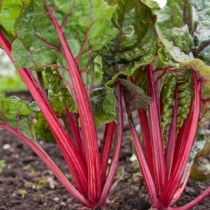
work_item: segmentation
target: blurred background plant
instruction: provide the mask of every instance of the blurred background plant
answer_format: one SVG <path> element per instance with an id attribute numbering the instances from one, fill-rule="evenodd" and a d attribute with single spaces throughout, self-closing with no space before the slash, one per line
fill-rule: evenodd
<path id="1" fill-rule="evenodd" d="M 6 165 L 5 160 L 0 160 L 0 175 L 3 171 L 4 167 L 6 167 Z"/>
<path id="2" fill-rule="evenodd" d="M 20 78 L 17 72 L 14 67 L 11 63 L 7 56 L 1 48 L 0 50 L 0 91 L 5 91 L 5 92 L 22 90 L 26 90 L 26 86 L 25 85 Z"/>

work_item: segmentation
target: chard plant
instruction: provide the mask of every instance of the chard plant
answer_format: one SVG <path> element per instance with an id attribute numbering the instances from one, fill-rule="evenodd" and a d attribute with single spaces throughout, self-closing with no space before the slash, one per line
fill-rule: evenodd
<path id="1" fill-rule="evenodd" d="M 25 142 L 46 164 L 69 192 L 83 205 L 93 209 L 104 204 L 113 180 L 120 154 L 123 132 L 123 114 L 122 101 L 124 100 L 136 152 L 147 190 L 151 201 L 152 209 L 190 209 L 207 197 L 210 193 L 210 187 L 190 203 L 182 207 L 176 207 L 176 203 L 183 191 L 192 170 L 192 177 L 197 178 L 197 174 L 202 174 L 201 168 L 194 164 L 198 157 L 203 156 L 209 153 L 209 139 L 198 134 L 202 124 L 210 118 L 210 73 L 209 60 L 210 48 L 210 0 L 169 0 L 164 8 L 160 9 L 157 3 L 151 0 L 77 0 L 73 1 L 55 0 L 0 0 L 0 46 L 7 54 L 36 102 L 29 104 L 16 97 L 7 97 L 4 93 L 0 93 L 0 127 L 9 131 Z M 38 143 L 37 139 L 56 141 L 75 183 L 70 182 Z M 97 128 L 99 124 L 104 124 L 104 135 L 101 149 L 98 142 Z M 99 85 L 95 88 L 94 77 L 96 69 L 102 71 L 102 77 Z M 137 134 L 133 120 L 134 115 L 138 116 L 141 129 L 141 137 Z M 113 149 L 110 166 L 107 164 Z"/>

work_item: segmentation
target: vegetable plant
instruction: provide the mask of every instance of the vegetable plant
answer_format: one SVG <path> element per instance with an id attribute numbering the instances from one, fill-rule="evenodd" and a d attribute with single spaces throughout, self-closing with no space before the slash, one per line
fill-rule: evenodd
<path id="1" fill-rule="evenodd" d="M 60 1 L 24 0 L 6 1 L 0 1 L 0 45 L 18 70 L 19 74 L 34 98 L 35 102 L 28 104 L 15 97 L 7 97 L 1 92 L 0 97 L 0 127 L 9 131 L 24 141 L 46 164 L 65 187 L 79 202 L 88 207 L 92 208 L 104 203 L 112 182 L 118 162 L 121 146 L 123 125 L 122 108 L 119 84 L 114 90 L 108 87 L 104 90 L 99 88 L 92 93 L 92 85 L 96 60 L 97 52 L 113 39 L 117 32 L 112 23 L 111 18 L 116 8 L 100 0 L 86 1 Z M 56 141 L 74 180 L 74 185 L 69 181 L 38 143 L 37 138 L 52 141 Z M 105 124 L 104 137 L 101 150 L 99 150 L 96 127 L 101 121 Z M 108 161 L 112 143 L 114 142 L 111 166 L 108 168 Z M 43 74 L 47 80 L 47 85 L 44 81 Z M 35 120 L 31 117 L 34 112 Z M 97 103 L 102 103 L 100 108 Z"/>
<path id="2" fill-rule="evenodd" d="M 141 138 L 139 139 L 133 123 L 131 110 L 129 108 L 134 98 L 129 95 L 125 95 L 125 99 L 129 121 L 130 129 L 133 137 L 137 155 L 146 186 L 152 205 L 152 209 L 191 209 L 204 199 L 210 194 L 210 186 L 200 195 L 192 201 L 184 206 L 176 208 L 175 204 L 181 195 L 192 170 L 192 177 L 197 178 L 196 171 L 202 172 L 196 164 L 193 165 L 194 161 L 199 157 L 209 153 L 209 140 L 204 137 L 200 131 L 202 123 L 206 122 L 209 118 L 209 75 L 210 70 L 209 63 L 209 44 L 210 36 L 209 7 L 210 1 L 168 1 L 166 6 L 160 10 L 150 1 L 143 1 L 151 9 L 156 35 L 154 32 L 152 39 L 156 41 L 156 52 L 151 60 L 132 75 L 129 78 L 132 83 L 141 87 L 153 100 L 149 105 L 147 110 L 140 108 L 137 111 L 141 128 Z"/>
<path id="3" fill-rule="evenodd" d="M 0 0 L 0 45 L 14 64 L 20 76 L 36 101 L 29 104 L 14 96 L 8 98 L 1 92 L 0 97 L 0 127 L 9 131 L 24 141 L 46 164 L 69 192 L 81 203 L 87 207 L 92 208 L 104 205 L 108 193 L 116 170 L 121 148 L 123 132 L 123 114 L 122 101 L 124 100 L 130 128 L 134 143 L 136 153 L 153 209 L 190 209 L 210 194 L 210 187 L 190 203 L 180 208 L 174 205 L 181 195 L 191 172 L 200 170 L 194 162 L 199 157 L 209 153 L 209 140 L 199 133 L 202 124 L 210 118 L 210 85 L 209 81 L 210 73 L 209 47 L 210 33 L 209 0 L 169 0 L 164 8 L 160 9 L 157 3 L 151 0 L 80 0 L 74 1 L 54 0 L 16 0 L 10 1 Z M 58 145 L 73 178 L 74 184 L 69 181 L 38 143 L 37 139 L 42 139 L 48 141 L 55 141 Z M 98 142 L 97 128 L 100 124 L 104 125 L 104 135 L 101 149 Z M 138 116 L 141 129 L 141 136 L 136 132 L 133 120 L 133 116 Z M 94 79 L 96 70 L 103 72 L 99 85 L 95 86 Z M 110 165 L 107 164 L 110 157 L 112 161 Z"/>

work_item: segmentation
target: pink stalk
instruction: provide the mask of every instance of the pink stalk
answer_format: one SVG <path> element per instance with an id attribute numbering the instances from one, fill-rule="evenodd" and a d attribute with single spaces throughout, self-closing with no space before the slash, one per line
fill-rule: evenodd
<path id="1" fill-rule="evenodd" d="M 141 171 L 144 178 L 145 184 L 148 191 L 149 196 L 153 207 L 156 207 L 157 205 L 157 193 L 154 181 L 149 167 L 143 151 L 135 129 L 133 124 L 132 119 L 129 119 L 129 127 L 133 138 L 137 156 L 139 164 L 140 164 Z M 143 120 L 140 118 L 140 123 L 147 122 L 146 115 L 146 114 L 142 109 L 139 116 L 139 117 L 144 117 Z M 128 117 L 129 118 L 130 116 L 130 114 L 128 110 L 128 103 L 126 99 L 126 97 L 124 97 L 125 99 L 126 110 Z M 145 137 L 150 137 L 145 133 L 144 138 Z M 149 140 L 151 139 L 145 139 L 145 141 Z M 149 130 L 146 130 L 142 132 L 145 132 Z M 147 129 L 148 127 L 146 126 L 145 128 Z M 144 127 L 140 127 L 143 129 L 144 129 Z"/>
<path id="2" fill-rule="evenodd" d="M 73 115 L 73 113 L 69 112 L 68 108 L 66 108 L 66 114 L 68 121 L 70 129 L 72 135 L 73 141 L 78 152 L 79 153 L 80 153 L 82 157 L 83 155 L 81 154 L 82 150 L 82 145 L 81 138 L 79 134 L 79 131 L 77 127 L 75 119 Z"/>
<path id="3" fill-rule="evenodd" d="M 146 112 L 144 109 L 139 109 L 138 112 L 138 114 L 140 122 L 141 132 L 143 143 L 143 149 L 146 161 L 150 170 L 150 171 L 154 171 L 153 164 L 153 154 L 151 140 L 149 126 L 147 117 Z M 154 180 L 154 177 L 153 178 Z"/>
<path id="4" fill-rule="evenodd" d="M 103 188 L 101 196 L 98 203 L 99 206 L 104 204 L 104 203 L 106 199 L 112 183 L 115 175 L 119 160 L 121 150 L 123 134 L 123 113 L 122 106 L 121 89 L 120 84 L 118 81 L 117 88 L 117 112 L 118 118 L 117 133 L 116 140 L 114 148 L 112 160 L 108 175 Z"/>
<path id="5" fill-rule="evenodd" d="M 162 137 L 162 134 L 160 122 L 160 117 L 159 113 L 157 97 L 153 73 L 152 67 L 152 63 L 147 66 L 147 70 L 149 86 L 149 95 L 154 99 L 152 103 L 149 106 L 149 111 L 148 109 L 149 117 L 150 133 L 151 141 L 151 145 L 153 153 L 153 165 L 154 171 L 151 171 L 152 175 L 154 178 L 155 185 L 157 189 L 157 194 L 160 195 L 165 185 L 166 179 L 166 166 L 164 153 Z"/>
<path id="6" fill-rule="evenodd" d="M 177 129 L 176 126 L 177 122 L 178 104 L 178 88 L 176 88 L 175 94 L 175 98 L 173 110 L 173 116 L 168 137 L 168 141 L 166 151 L 166 161 L 168 181 L 170 178 L 173 162 L 173 159 L 174 155 L 176 140 L 176 133 Z"/>
<path id="7" fill-rule="evenodd" d="M 39 144 L 32 139 L 30 139 L 26 138 L 23 134 L 19 132 L 15 129 L 7 125 L 1 124 L 0 122 L 0 127 L 12 133 L 19 138 L 33 150 L 41 159 L 48 167 L 54 174 L 63 185 L 69 192 L 69 193 L 81 203 L 91 208 L 92 206 L 92 204 L 84 198 L 78 190 L 73 186 L 62 172 L 57 166 L 54 162 L 40 146 Z"/>
<path id="8" fill-rule="evenodd" d="M 207 197 L 210 196 L 210 186 L 197 197 L 192 201 L 189 203 L 181 207 L 172 207 L 168 209 L 175 210 L 190 210 L 201 202 Z"/>
<path id="9" fill-rule="evenodd" d="M 194 83 L 194 93 L 193 106 L 192 106 L 190 111 L 191 117 L 190 121 L 187 127 L 186 126 L 187 131 L 185 140 L 181 149 L 180 154 L 177 161 L 172 173 L 171 177 L 169 181 L 166 185 L 162 194 L 159 199 L 159 202 L 161 206 L 167 208 L 170 204 L 172 201 L 174 194 L 175 194 L 184 172 L 187 163 L 189 158 L 190 153 L 197 131 L 198 124 L 200 111 L 200 107 L 201 103 L 200 98 L 201 85 L 199 81 L 197 81 L 197 79 L 195 75 L 193 75 Z"/>
<path id="10" fill-rule="evenodd" d="M 116 124 L 113 120 L 112 122 L 111 122 L 107 124 L 106 125 L 104 134 L 103 145 L 100 158 L 101 164 L 101 173 L 102 187 L 104 186 L 106 173 L 108 162 L 109 157 L 114 135 Z"/>
<path id="11" fill-rule="evenodd" d="M 98 146 L 98 142 L 95 125 L 90 101 L 81 77 L 80 71 L 79 71 L 77 63 L 72 54 L 65 37 L 62 31 L 62 26 L 59 25 L 54 14 L 54 11 L 50 9 L 49 5 L 48 5 L 46 0 L 44 1 L 45 5 L 51 17 L 53 23 L 56 30 L 62 46 L 63 48 L 65 59 L 67 63 L 69 70 L 69 74 L 71 78 L 74 92 L 76 97 L 76 102 L 80 116 L 81 123 L 83 131 L 86 150 L 87 159 L 88 177 L 88 196 L 91 201 L 96 202 L 100 196 L 101 192 L 101 177 L 97 175 L 100 174 L 100 164 Z"/>
<path id="12" fill-rule="evenodd" d="M 140 166 L 142 174 L 143 175 L 146 187 L 151 200 L 152 206 L 156 207 L 157 205 L 157 194 L 155 184 L 154 182 L 147 163 L 142 149 L 140 144 L 139 141 L 137 134 L 133 125 L 130 121 L 129 123 L 131 132 L 133 138 L 136 151 L 137 156 Z"/>
<path id="13" fill-rule="evenodd" d="M 18 72 L 24 82 L 31 93 L 35 101 L 36 101 L 49 125 L 58 145 L 61 151 L 70 170 L 77 186 L 80 192 L 87 194 L 87 173 L 86 168 L 82 160 L 72 144 L 69 138 L 64 130 L 46 98 L 45 98 L 43 94 L 32 77 L 26 69 L 19 69 Z M 11 55 L 11 47 L 7 40 L 6 40 L 1 32 L 0 33 L 0 43 L 5 51 L 9 57 L 12 63 L 14 63 L 14 61 Z"/>
<path id="14" fill-rule="evenodd" d="M 184 178 L 185 179 L 181 178 L 183 179 L 182 183 L 180 183 L 178 188 L 174 196 L 173 197 L 171 204 L 170 202 L 170 206 L 171 206 L 176 203 L 181 196 L 185 188 L 189 178 L 191 170 L 188 170 Z"/>
<path id="15" fill-rule="evenodd" d="M 192 116 L 193 113 L 191 111 L 188 115 L 187 120 L 186 118 L 181 128 L 180 129 L 178 134 L 177 137 L 175 149 L 173 161 L 173 167 L 171 168 L 174 168 L 177 162 L 178 160 L 179 162 L 179 158 L 181 151 L 181 150 L 185 141 L 188 131 L 188 126 L 191 120 Z M 193 100 L 191 103 L 190 110 L 193 109 Z"/>

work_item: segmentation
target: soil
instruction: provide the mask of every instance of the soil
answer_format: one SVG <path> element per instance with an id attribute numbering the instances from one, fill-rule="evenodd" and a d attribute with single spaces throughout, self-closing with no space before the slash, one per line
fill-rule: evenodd
<path id="1" fill-rule="evenodd" d="M 34 152 L 13 135 L 5 131 L 0 129 L 0 210 L 77 210 L 82 206 L 71 197 L 71 196 L 36 155 Z M 150 203 L 145 189 L 140 171 L 136 161 L 131 161 L 132 151 L 132 142 L 128 131 L 128 127 L 125 125 L 125 131 L 121 156 L 119 165 L 109 196 L 105 205 L 101 210 L 148 210 L 150 207 Z M 207 186 L 210 182 L 202 183 L 189 180 L 189 181 L 181 198 L 177 205 L 184 205 L 200 194 Z M 57 146 L 53 144 L 40 141 L 41 145 L 61 169 L 68 178 L 71 179 L 70 175 Z M 193 209 L 200 210 L 205 210 L 210 209 L 210 196 Z M 2 166 L 1 160 L 5 161 L 5 167 Z"/>

